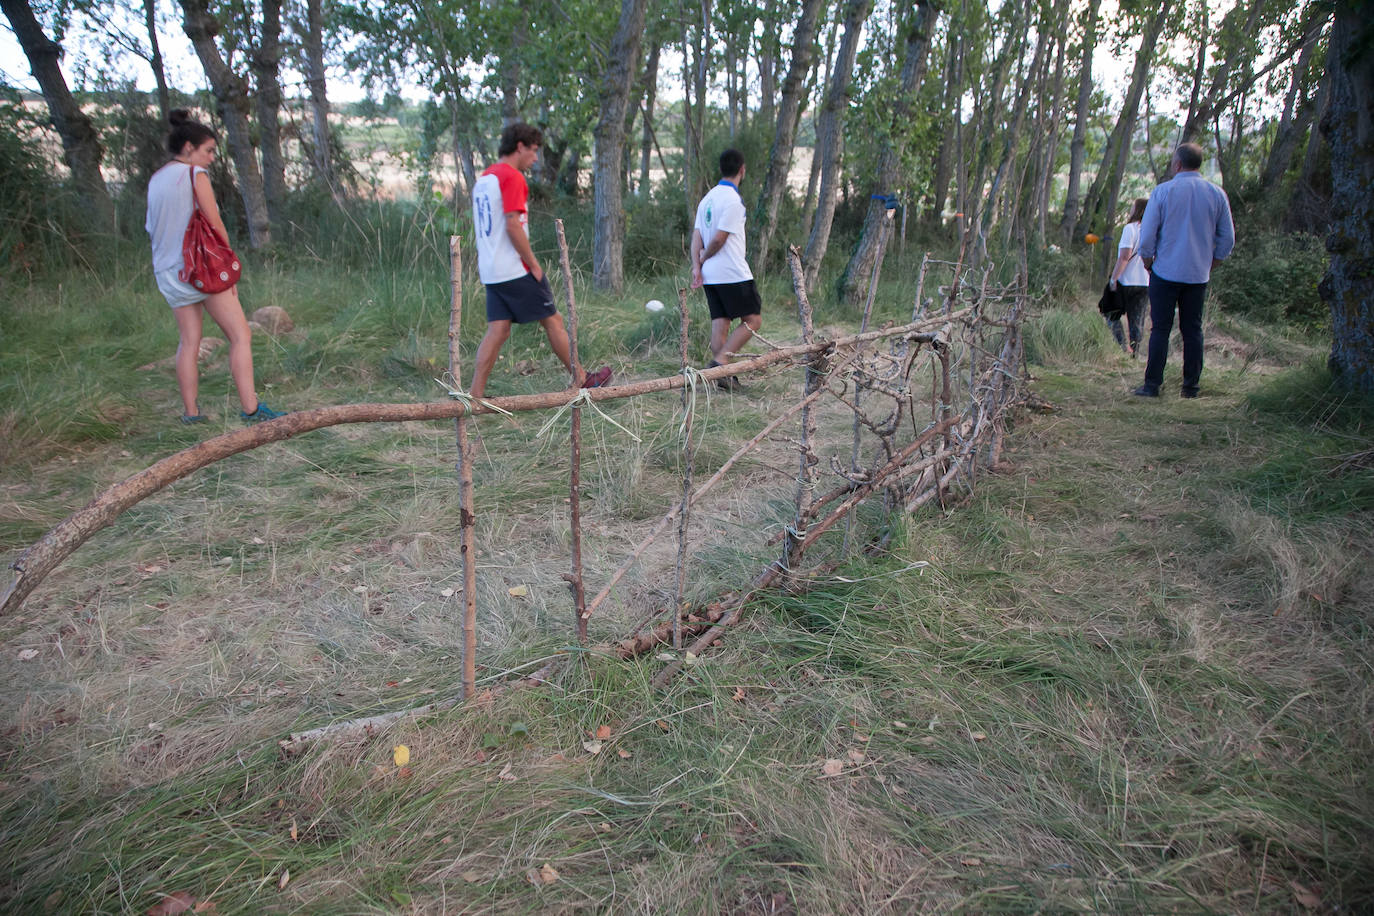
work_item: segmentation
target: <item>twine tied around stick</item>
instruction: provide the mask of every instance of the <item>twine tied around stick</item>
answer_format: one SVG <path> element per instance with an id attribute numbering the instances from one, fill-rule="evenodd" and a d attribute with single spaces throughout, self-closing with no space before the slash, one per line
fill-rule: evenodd
<path id="1" fill-rule="evenodd" d="M 689 366 L 685 366 L 679 371 L 685 380 L 684 391 L 686 395 L 686 402 L 681 423 L 679 429 L 679 436 L 684 439 L 688 436 L 688 418 L 695 414 L 698 391 L 698 384 L 705 390 L 706 407 L 709 412 L 710 404 L 710 390 L 711 384 L 703 375 L 702 370 Z"/>
<path id="2" fill-rule="evenodd" d="M 514 417 L 511 412 L 484 399 L 476 398 L 469 393 L 462 391 L 457 382 L 450 373 L 446 371 L 443 377 L 434 379 L 446 392 L 449 398 L 462 403 L 468 415 L 475 416 L 473 409 L 475 404 L 479 404 L 484 407 L 508 417 Z"/>
<path id="3" fill-rule="evenodd" d="M 619 423 L 599 408 L 591 397 L 591 390 L 583 387 L 571 400 L 556 410 L 552 416 L 544 423 L 536 434 L 535 439 L 542 439 L 559 421 L 562 416 L 574 408 L 589 407 L 605 420 L 621 430 L 637 443 L 643 441 L 640 437 Z"/>

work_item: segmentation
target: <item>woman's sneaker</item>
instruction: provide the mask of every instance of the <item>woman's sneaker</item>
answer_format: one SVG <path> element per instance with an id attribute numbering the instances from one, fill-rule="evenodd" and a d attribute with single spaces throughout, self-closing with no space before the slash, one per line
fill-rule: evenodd
<path id="1" fill-rule="evenodd" d="M 191 425 L 204 423 L 208 423 L 208 417 L 201 414 L 192 415 L 182 414 L 180 417 L 180 422 L 185 425 Z"/>
<path id="2" fill-rule="evenodd" d="M 275 411 L 260 401 L 257 405 L 256 409 L 252 412 L 240 411 L 240 419 L 246 423 L 256 423 L 271 420 L 286 415 L 287 411 Z"/>

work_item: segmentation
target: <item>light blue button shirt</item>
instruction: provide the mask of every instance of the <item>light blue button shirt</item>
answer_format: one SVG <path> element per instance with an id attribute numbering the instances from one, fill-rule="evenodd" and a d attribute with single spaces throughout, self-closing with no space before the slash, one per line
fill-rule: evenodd
<path id="1" fill-rule="evenodd" d="M 1198 171 L 1180 171 L 1169 181 L 1157 186 L 1152 193 L 1142 219 L 1139 253 L 1143 259 L 1155 258 L 1151 271 L 1162 279 L 1180 283 L 1207 283 L 1213 260 L 1224 260 L 1231 252 L 1235 243 L 1234 228 L 1228 198 L 1220 187 L 1202 178 Z"/>

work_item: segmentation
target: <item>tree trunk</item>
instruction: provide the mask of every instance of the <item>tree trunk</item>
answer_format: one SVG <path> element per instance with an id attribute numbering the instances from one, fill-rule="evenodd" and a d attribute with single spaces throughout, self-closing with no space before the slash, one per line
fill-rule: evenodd
<path id="1" fill-rule="evenodd" d="M 1333 342 L 1329 360 L 1330 369 L 1346 386 L 1374 394 L 1374 273 L 1368 265 L 1374 264 L 1374 49 L 1369 41 L 1367 4 L 1354 0 L 1341 0 L 1336 4 L 1327 61 L 1331 76 L 1330 107 L 1320 126 L 1330 146 L 1333 190 L 1331 230 L 1325 245 L 1332 256 L 1328 271 L 1318 289 L 1332 312 Z"/>
<path id="2" fill-rule="evenodd" d="M 621 179 L 626 107 L 638 64 L 641 37 L 643 32 L 647 0 L 622 0 L 619 21 L 606 62 L 600 96 L 600 117 L 594 132 L 596 150 L 593 177 L 594 221 L 593 283 L 596 288 L 619 292 L 623 287 L 624 216 Z"/>
<path id="3" fill-rule="evenodd" d="M 70 92 L 58 62 L 63 52 L 61 45 L 46 36 L 35 16 L 28 0 L 0 0 L 0 3 L 29 62 L 30 69 L 42 92 L 53 124 L 62 142 L 65 160 L 71 171 L 73 182 L 90 218 L 90 225 L 98 232 L 113 232 L 115 227 L 114 206 L 100 170 L 104 150 L 95 127 Z"/>
<path id="4" fill-rule="evenodd" d="M 775 133 L 769 156 L 767 169 L 754 214 L 755 231 L 752 235 L 752 262 L 758 275 L 765 273 L 781 200 L 786 193 L 788 176 L 793 158 L 796 133 L 799 122 L 806 77 L 813 64 L 817 20 L 823 0 L 804 0 L 795 30 L 792 57 L 782 88 L 782 96 L 777 111 Z"/>
<path id="5" fill-rule="evenodd" d="M 656 40 L 650 51 L 645 74 L 645 92 L 640 164 L 640 177 L 638 191 L 640 196 L 647 197 L 651 195 L 650 161 L 654 140 L 653 119 L 656 94 L 659 61 L 661 49 Z"/>
<path id="6" fill-rule="evenodd" d="M 149 62 L 155 78 L 162 124 L 167 125 L 171 109 L 169 88 L 166 79 L 165 68 L 156 27 L 156 0 L 145 0 L 145 22 L 151 52 Z"/>
<path id="7" fill-rule="evenodd" d="M 857 304 L 867 296 L 875 262 L 888 219 L 886 203 L 871 196 L 896 194 L 902 179 L 902 161 L 906 148 L 912 107 L 926 72 L 931 36 L 939 10 L 930 0 L 916 0 L 907 17 L 903 64 L 900 72 L 898 92 L 893 104 L 887 141 L 882 147 L 860 240 L 840 280 L 840 299 L 850 304 Z"/>
<path id="8" fill-rule="evenodd" d="M 763 24 L 756 39 L 760 99 L 757 113 L 763 124 L 771 124 L 776 122 L 775 107 L 777 96 L 776 71 L 779 48 L 777 14 L 777 0 L 767 0 L 763 13 Z M 801 22 L 805 19 L 808 2 L 804 2 L 801 15 L 796 28 L 801 29 Z M 815 29 L 813 21 L 812 28 L 813 36 Z M 796 44 L 794 40 L 794 58 Z"/>
<path id="9" fill-rule="evenodd" d="M 281 145 L 280 110 L 282 95 L 279 77 L 281 24 L 280 20 L 281 0 L 262 0 L 261 8 L 262 18 L 260 44 L 250 56 L 250 65 L 256 78 L 257 88 L 255 99 L 261 154 L 264 194 L 270 222 L 274 229 L 280 229 L 284 220 L 283 210 L 286 193 L 285 182 L 285 167 Z"/>
<path id="10" fill-rule="evenodd" d="M 305 39 L 306 76 L 312 112 L 313 164 L 316 178 L 334 193 L 335 181 L 333 166 L 332 141 L 329 126 L 329 106 L 323 48 L 323 18 L 320 0 L 307 0 L 307 24 Z"/>
<path id="11" fill-rule="evenodd" d="M 1100 235 L 1107 236 L 1113 223 L 1116 204 L 1125 167 L 1130 151 L 1140 103 L 1157 43 L 1172 7 L 1172 0 L 1163 1 L 1143 34 L 1136 58 L 1132 79 L 1123 104 L 1123 109 L 1104 150 L 1101 166 L 1088 192 L 1074 235 L 1079 237 L 1094 227 L 1101 229 Z"/>
<path id="12" fill-rule="evenodd" d="M 950 29 L 948 53 L 944 74 L 941 111 L 948 122 L 937 155 L 931 187 L 931 204 L 924 220 L 931 226 L 938 226 L 942 222 L 944 206 L 948 196 L 954 158 L 957 125 L 962 116 L 956 103 L 962 88 L 962 61 L 963 33 L 956 34 Z"/>
<path id="13" fill-rule="evenodd" d="M 1080 184 L 1085 157 L 1088 122 L 1093 85 L 1092 76 L 1092 58 L 1096 40 L 1099 0 L 1091 0 L 1084 32 L 1082 55 L 1080 59 L 1079 89 L 1075 114 L 1075 125 L 1070 147 L 1070 162 L 1064 208 L 1060 223 L 1060 234 L 1066 239 L 1070 237 L 1078 219 Z"/>
<path id="14" fill-rule="evenodd" d="M 1204 0 L 1199 5 L 1200 23 L 1197 38 L 1197 52 L 1192 81 L 1187 112 L 1183 122 L 1186 125 L 1193 122 L 1198 109 L 1202 83 L 1205 77 L 1206 67 L 1206 55 L 1209 45 L 1210 29 L 1209 4 Z M 1181 144 L 1183 135 L 1181 128 L 1177 144 Z"/>
<path id="15" fill-rule="evenodd" d="M 1180 143 L 1193 141 L 1198 133 L 1224 104 L 1222 100 L 1227 88 L 1232 67 L 1237 64 L 1248 65 L 1254 58 L 1249 55 L 1236 54 L 1224 56 L 1218 63 L 1214 71 L 1212 84 L 1205 98 L 1195 107 L 1190 104 L 1189 116 L 1185 120 L 1180 136 Z M 1265 5 L 1265 0 L 1250 0 L 1251 4 L 1244 24 L 1239 27 L 1239 34 L 1245 36 L 1252 35 L 1257 27 L 1260 15 Z M 1229 29 L 1225 19 L 1219 31 L 1219 38 Z M 1226 19 L 1230 20 L 1240 11 L 1237 7 Z"/>
<path id="16" fill-rule="evenodd" d="M 519 100 L 519 89 L 521 77 L 520 51 L 526 39 L 527 23 L 526 15 L 522 12 L 518 21 L 514 24 L 510 38 L 510 46 L 501 59 L 502 129 L 521 120 Z"/>
<path id="17" fill-rule="evenodd" d="M 271 245 L 271 229 L 266 203 L 263 180 L 254 151 L 248 117 L 250 102 L 247 83 L 226 65 L 215 42 L 221 25 L 208 10 L 208 0 L 179 0 L 184 13 L 183 30 L 194 46 L 218 103 L 218 110 L 225 127 L 230 154 L 236 169 L 240 194 L 247 214 L 250 247 L 258 250 Z"/>
<path id="18" fill-rule="evenodd" d="M 1055 72 L 1049 110 L 1049 123 L 1041 160 L 1037 192 L 1033 206 L 1035 222 L 1034 247 L 1038 249 L 1044 247 L 1047 230 L 1048 214 L 1054 181 L 1061 123 L 1064 82 L 1064 65 L 1068 42 L 1062 31 L 1067 24 L 1069 4 L 1065 1 L 1057 20 L 1061 30 L 1056 53 Z"/>
<path id="19" fill-rule="evenodd" d="M 817 132 L 817 154 L 820 158 L 821 181 L 816 210 L 805 254 L 807 289 L 814 289 L 828 244 L 835 210 L 839 186 L 842 181 L 841 167 L 845 115 L 849 102 L 848 90 L 851 83 L 860 35 L 872 7 L 872 0 L 849 0 L 845 16 L 845 29 L 820 115 Z"/>
<path id="20" fill-rule="evenodd" d="M 981 229 L 983 212 L 991 212 L 991 208 L 985 205 L 983 193 L 991 163 L 993 139 L 998 133 L 998 125 L 1011 120 L 1003 102 L 1003 90 L 1011 75 L 1014 66 L 1019 69 L 1028 37 L 1025 23 L 1034 0 L 1019 3 L 1012 7 L 1000 51 L 993 66 L 991 84 L 985 95 L 985 103 L 981 111 L 976 107 L 973 121 L 980 133 L 974 135 L 978 151 L 969 184 L 970 196 L 965 200 L 967 223 L 973 230 Z M 982 248 L 981 242 L 974 250 Z"/>
<path id="21" fill-rule="evenodd" d="M 1294 157 L 1298 146 L 1312 124 L 1314 109 L 1314 100 L 1305 96 L 1302 91 L 1321 32 L 1309 26 L 1307 37 L 1302 46 L 1291 76 L 1290 84 L 1281 118 L 1261 176 L 1261 192 L 1267 195 L 1276 192 Z M 1324 9 L 1321 12 L 1322 22 L 1330 12 Z"/>

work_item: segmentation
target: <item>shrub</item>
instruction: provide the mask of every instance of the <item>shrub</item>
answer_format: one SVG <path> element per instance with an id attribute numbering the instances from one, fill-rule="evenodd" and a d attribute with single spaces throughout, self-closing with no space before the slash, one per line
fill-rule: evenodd
<path id="1" fill-rule="evenodd" d="M 1326 270 L 1328 259 L 1320 237 L 1307 233 L 1265 233 L 1241 234 L 1233 254 L 1213 272 L 1212 285 L 1216 299 L 1223 308 L 1246 315 L 1253 320 L 1274 324 L 1286 323 L 1322 327 L 1329 319 L 1327 308 L 1318 295 L 1317 286 Z"/>

